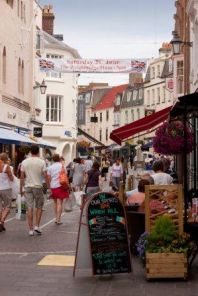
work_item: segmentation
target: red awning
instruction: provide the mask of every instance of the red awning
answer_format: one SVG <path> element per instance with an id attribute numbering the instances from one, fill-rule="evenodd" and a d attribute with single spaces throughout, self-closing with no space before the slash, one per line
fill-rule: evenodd
<path id="1" fill-rule="evenodd" d="M 151 115 L 145 117 L 126 125 L 116 129 L 112 131 L 110 135 L 110 139 L 111 139 L 120 145 L 123 140 L 133 136 L 134 135 L 143 131 L 146 131 L 154 127 L 167 119 L 172 106 L 166 108 L 154 113 Z"/>

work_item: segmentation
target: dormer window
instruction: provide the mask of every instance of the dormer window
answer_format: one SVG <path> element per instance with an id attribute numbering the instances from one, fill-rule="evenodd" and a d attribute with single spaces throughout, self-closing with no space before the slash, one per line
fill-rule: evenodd
<path id="1" fill-rule="evenodd" d="M 116 106 L 119 106 L 121 103 L 121 95 L 117 95 L 116 100 L 115 104 L 116 102 Z"/>
<path id="2" fill-rule="evenodd" d="M 128 91 L 127 94 L 127 102 L 130 102 L 131 98 L 131 91 Z"/>

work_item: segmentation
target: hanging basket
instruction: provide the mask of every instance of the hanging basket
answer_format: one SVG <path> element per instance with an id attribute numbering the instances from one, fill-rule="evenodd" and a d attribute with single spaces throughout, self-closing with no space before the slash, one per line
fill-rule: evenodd
<path id="1" fill-rule="evenodd" d="M 184 136 L 184 126 L 182 122 L 180 121 L 176 121 L 172 122 L 164 122 L 156 131 L 155 136 L 153 140 L 153 145 L 155 152 L 166 155 L 174 155 L 182 153 L 184 150 L 185 141 Z M 193 135 L 191 130 L 187 127 L 186 128 L 186 152 L 188 153 L 192 152 L 193 148 Z"/>

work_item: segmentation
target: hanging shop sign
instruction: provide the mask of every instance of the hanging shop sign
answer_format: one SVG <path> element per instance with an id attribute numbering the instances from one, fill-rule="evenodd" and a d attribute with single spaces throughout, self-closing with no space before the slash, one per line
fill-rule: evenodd
<path id="1" fill-rule="evenodd" d="M 147 60 L 145 59 L 63 59 L 54 59 L 40 58 L 39 63 L 41 71 L 53 71 L 65 73 L 140 73 L 145 72 L 146 68 L 146 64 Z"/>
<path id="2" fill-rule="evenodd" d="M 36 137 L 42 137 L 42 127 L 34 127 L 33 130 L 33 136 Z"/>
<path id="3" fill-rule="evenodd" d="M 173 92 L 174 86 L 174 79 L 172 78 L 166 78 L 166 86 L 165 87 L 168 91 Z"/>

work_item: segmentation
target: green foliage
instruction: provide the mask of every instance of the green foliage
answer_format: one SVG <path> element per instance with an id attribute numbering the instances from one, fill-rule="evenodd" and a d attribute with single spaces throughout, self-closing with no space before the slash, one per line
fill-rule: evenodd
<path id="1" fill-rule="evenodd" d="M 177 237 L 177 233 L 176 228 L 172 221 L 169 217 L 165 216 L 161 216 L 156 220 L 152 231 L 150 236 L 149 240 L 153 242 L 162 242 L 163 244 L 167 244 L 169 243 Z"/>
<path id="2" fill-rule="evenodd" d="M 194 242 L 191 241 L 189 235 L 185 234 L 181 236 L 178 235 L 177 232 L 176 228 L 173 222 L 169 217 L 165 216 L 161 216 L 156 220 L 153 228 L 151 233 L 147 238 L 147 242 L 145 250 L 146 252 L 155 253 L 185 253 L 189 255 L 192 250 L 195 246 Z"/>

